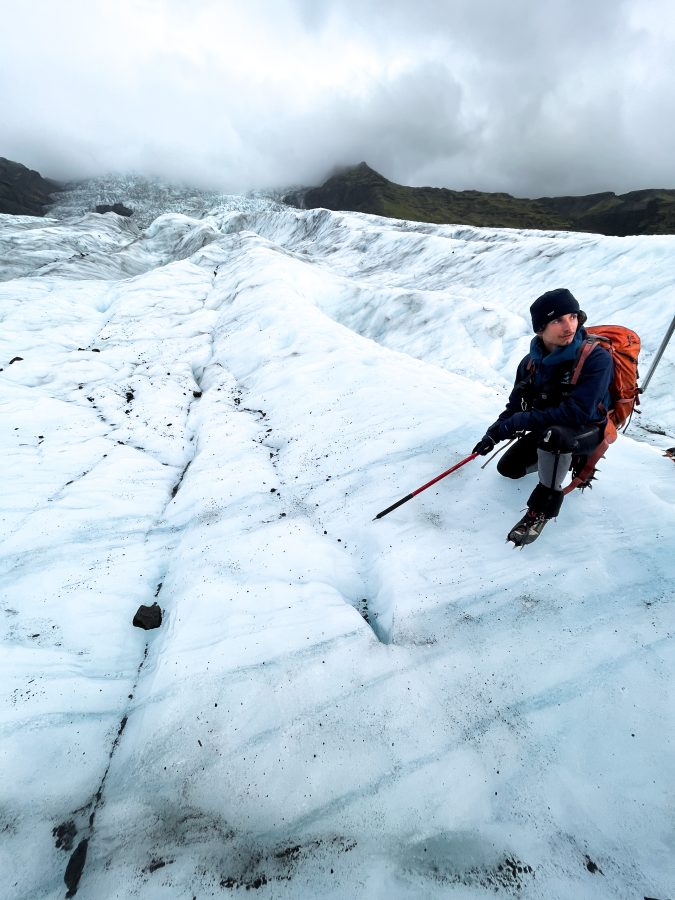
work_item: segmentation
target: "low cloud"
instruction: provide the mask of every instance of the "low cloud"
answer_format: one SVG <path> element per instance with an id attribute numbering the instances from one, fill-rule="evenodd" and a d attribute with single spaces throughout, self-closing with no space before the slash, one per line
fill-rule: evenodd
<path id="1" fill-rule="evenodd" d="M 399 183 L 507 191 L 520 197 L 673 186 L 672 159 L 675 137 L 675 11 L 668 0 L 573 0 L 557 5 L 528 0 L 437 3 L 433 0 L 375 0 L 367 4 L 346 0 L 292 0 L 235 2 L 159 0 L 63 0 L 58 4 L 37 0 L 5 11 L 0 44 L 0 88 L 3 97 L 1 154 L 56 178 L 69 179 L 115 171 L 136 171 L 232 191 L 317 183 L 337 165 L 364 161 Z"/>

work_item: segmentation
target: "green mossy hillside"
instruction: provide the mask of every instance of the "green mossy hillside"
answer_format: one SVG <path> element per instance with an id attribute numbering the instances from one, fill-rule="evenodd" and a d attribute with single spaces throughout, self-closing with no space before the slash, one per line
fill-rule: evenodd
<path id="1" fill-rule="evenodd" d="M 286 197 L 286 202 L 304 208 L 323 208 L 361 212 L 394 218 L 438 224 L 462 224 L 486 227 L 528 228 L 550 230 L 587 231 L 611 235 L 646 234 L 675 234 L 675 190 L 660 189 L 635 191 L 620 196 L 610 192 L 581 196 L 528 199 L 516 198 L 506 193 L 494 193 L 471 190 L 461 191 L 428 187 L 408 187 L 391 182 L 363 162 L 358 165 L 341 170 L 319 187 L 296 191 Z"/>

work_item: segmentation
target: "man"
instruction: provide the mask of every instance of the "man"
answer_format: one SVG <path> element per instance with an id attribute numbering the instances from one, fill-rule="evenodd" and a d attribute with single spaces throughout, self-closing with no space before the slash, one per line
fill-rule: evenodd
<path id="1" fill-rule="evenodd" d="M 486 456 L 498 442 L 518 436 L 518 440 L 502 457 L 497 467 L 500 474 L 515 479 L 538 470 L 539 482 L 528 499 L 528 511 L 511 530 L 506 539 L 521 547 L 536 540 L 547 522 L 558 515 L 563 499 L 562 484 L 571 466 L 578 472 L 588 455 L 603 439 L 609 404 L 609 387 L 614 373 L 611 354 L 604 347 L 588 356 L 574 385 L 570 383 L 577 359 L 586 336 L 583 325 L 587 317 L 570 291 L 566 289 L 554 289 L 537 298 L 530 308 L 534 336 L 529 352 L 518 366 L 515 384 L 505 409 L 472 451 Z"/>

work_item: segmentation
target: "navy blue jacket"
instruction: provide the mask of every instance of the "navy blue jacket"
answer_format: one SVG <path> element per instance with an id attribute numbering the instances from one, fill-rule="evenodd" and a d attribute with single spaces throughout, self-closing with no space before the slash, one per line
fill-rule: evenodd
<path id="1" fill-rule="evenodd" d="M 610 352 L 601 346 L 594 348 L 585 361 L 576 384 L 571 387 L 569 383 L 583 342 L 587 336 L 585 329 L 579 328 L 571 345 L 547 353 L 540 337 L 536 335 L 531 342 L 530 351 L 518 365 L 515 384 L 505 409 L 491 428 L 500 440 L 513 437 L 516 432 L 542 430 L 553 425 L 560 425 L 581 429 L 590 425 L 605 425 L 610 401 L 609 386 L 613 377 L 613 364 Z"/>

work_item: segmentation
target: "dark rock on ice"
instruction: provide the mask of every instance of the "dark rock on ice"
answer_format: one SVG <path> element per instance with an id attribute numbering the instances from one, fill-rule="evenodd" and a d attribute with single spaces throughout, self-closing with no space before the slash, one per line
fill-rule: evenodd
<path id="1" fill-rule="evenodd" d="M 74 821 L 70 820 L 53 827 L 52 834 L 55 839 L 55 845 L 57 849 L 62 849 L 69 852 L 73 848 L 74 839 L 77 833 L 77 829 Z"/>
<path id="2" fill-rule="evenodd" d="M 71 856 L 68 863 L 64 877 L 64 881 L 68 889 L 66 897 L 71 898 L 76 894 L 79 883 L 86 860 L 88 845 L 88 839 L 83 839 L 78 845 L 76 849 Z"/>
<path id="3" fill-rule="evenodd" d="M 141 605 L 134 617 L 133 621 L 133 625 L 147 630 L 154 629 L 160 627 L 162 620 L 162 613 L 159 604 L 155 602 L 150 606 Z"/>
<path id="4" fill-rule="evenodd" d="M 121 202 L 117 202 L 111 205 L 107 204 L 100 204 L 95 207 L 95 213 L 104 214 L 108 212 L 113 212 L 119 215 L 128 217 L 133 215 L 133 210 L 125 206 Z"/>

